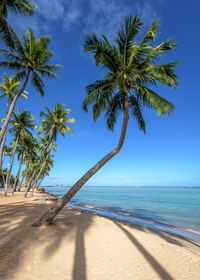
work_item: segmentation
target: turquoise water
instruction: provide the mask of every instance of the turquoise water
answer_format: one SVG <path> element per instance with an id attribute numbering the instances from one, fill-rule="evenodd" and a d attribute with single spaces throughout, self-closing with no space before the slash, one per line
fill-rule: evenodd
<path id="1" fill-rule="evenodd" d="M 68 205 L 92 211 L 104 216 L 120 219 L 159 230 L 162 230 L 183 235 L 191 238 L 200 241 L 200 188 L 194 187 L 83 187 L 70 202 Z M 67 190 L 66 188 L 58 187 L 54 187 L 50 188 L 45 188 L 47 192 L 51 192 L 61 197 Z"/>

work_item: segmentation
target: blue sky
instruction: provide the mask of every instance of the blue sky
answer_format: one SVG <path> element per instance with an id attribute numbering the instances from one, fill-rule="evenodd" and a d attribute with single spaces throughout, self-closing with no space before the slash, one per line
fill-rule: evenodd
<path id="1" fill-rule="evenodd" d="M 178 47 L 168 55 L 164 57 L 163 61 L 180 61 L 177 70 L 179 85 L 177 90 L 162 86 L 157 87 L 158 93 L 173 102 L 176 108 L 173 114 L 161 118 L 152 110 L 143 110 L 147 128 L 146 136 L 139 130 L 132 118 L 129 123 L 127 134 L 122 150 L 94 176 L 89 180 L 88 185 L 157 186 L 200 186 L 200 132 L 199 128 L 200 118 L 199 106 L 200 100 L 199 71 L 200 57 L 198 53 L 200 39 L 198 35 L 200 26 L 199 11 L 200 5 L 198 1 L 170 1 L 158 0 L 150 1 L 86 0 L 42 0 L 33 2 L 40 6 L 34 17 L 22 17 L 9 16 L 9 22 L 19 34 L 23 34 L 27 27 L 31 26 L 37 36 L 50 35 L 52 39 L 51 48 L 55 55 L 51 63 L 63 64 L 64 68 L 58 72 L 60 78 L 56 80 L 45 81 L 45 97 L 41 98 L 29 84 L 27 88 L 30 94 L 29 101 L 22 100 L 18 102 L 18 106 L 28 109 L 38 119 L 44 104 L 51 108 L 57 102 L 65 103 L 67 108 L 73 109 L 70 116 L 76 118 L 76 124 L 70 126 L 76 131 L 74 136 L 67 135 L 63 139 L 60 135 L 57 142 L 59 151 L 55 154 L 55 164 L 49 176 L 45 179 L 44 184 L 60 184 L 71 185 L 108 152 L 117 145 L 122 122 L 120 117 L 113 133 L 107 130 L 103 115 L 95 124 L 92 119 L 92 111 L 86 114 L 81 110 L 81 105 L 86 95 L 84 87 L 102 77 L 105 71 L 96 68 L 92 56 L 82 53 L 82 47 L 85 35 L 93 31 L 97 33 L 102 32 L 112 40 L 114 32 L 118 30 L 119 24 L 123 23 L 125 15 L 130 12 L 137 12 L 146 25 L 142 32 L 146 31 L 149 26 L 157 17 L 161 18 L 161 32 L 157 40 L 158 43 L 171 36 L 178 43 Z M 15 173 L 17 164 L 15 164 Z"/>

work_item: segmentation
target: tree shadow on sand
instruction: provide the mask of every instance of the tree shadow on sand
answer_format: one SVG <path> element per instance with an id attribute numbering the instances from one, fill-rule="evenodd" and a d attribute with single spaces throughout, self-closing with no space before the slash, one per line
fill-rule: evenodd
<path id="1" fill-rule="evenodd" d="M 66 246 L 66 251 L 68 244 L 64 244 L 64 238 L 66 237 L 73 242 L 75 237 L 75 248 L 73 268 L 72 275 L 67 275 L 70 279 L 77 280 L 86 280 L 87 277 L 86 272 L 86 264 L 84 240 L 84 233 L 91 226 L 93 216 L 87 216 L 87 219 L 83 219 L 84 213 L 66 208 L 55 220 L 56 226 L 54 224 L 37 228 L 30 226 L 44 210 L 44 212 L 50 207 L 39 200 L 35 201 L 21 202 L 0 205 L 0 275 L 0 279 L 5 280 L 15 279 L 14 276 L 17 270 L 18 270 L 25 260 L 25 253 L 28 249 L 33 248 L 39 243 L 45 242 L 46 246 L 43 253 L 43 257 L 46 262 L 55 254 L 61 246 Z M 66 270 L 66 274 L 70 272 Z M 30 255 L 30 262 L 32 260 Z"/>
<path id="2" fill-rule="evenodd" d="M 27 250 L 34 250 L 38 244 L 43 244 L 42 249 L 42 257 L 44 262 L 48 264 L 48 260 L 55 255 L 60 247 L 68 250 L 70 245 L 66 242 L 71 242 L 73 246 L 72 256 L 70 269 L 66 269 L 66 279 L 79 280 L 87 280 L 87 268 L 90 264 L 86 263 L 85 248 L 85 234 L 92 224 L 94 216 L 90 213 L 90 215 L 80 210 L 71 209 L 67 207 L 57 216 L 54 223 L 50 225 L 37 228 L 30 225 L 44 212 L 49 208 L 49 204 L 45 203 L 40 198 L 35 200 L 23 202 L 19 202 L 0 205 L 0 280 L 6 280 L 15 279 L 15 273 L 20 270 L 24 262 Z M 123 223 L 112 219 L 106 218 L 116 224 L 123 232 L 132 243 L 143 255 L 159 276 L 162 279 L 172 280 L 172 277 L 162 266 L 138 241 L 123 225 Z M 174 236 L 166 233 L 145 228 L 137 225 L 130 224 L 128 225 L 139 231 L 150 232 L 157 235 L 168 242 L 183 247 L 185 241 L 192 246 L 199 246 L 198 244 L 188 239 Z M 66 267 L 67 267 L 69 260 L 65 259 Z M 30 261 L 33 261 L 30 255 Z"/>
<path id="3" fill-rule="evenodd" d="M 174 279 L 158 261 L 144 248 L 132 234 L 119 223 L 118 222 L 114 222 L 124 233 L 133 244 L 142 254 L 148 262 L 153 268 L 156 273 L 158 274 L 161 279 L 172 280 Z"/>

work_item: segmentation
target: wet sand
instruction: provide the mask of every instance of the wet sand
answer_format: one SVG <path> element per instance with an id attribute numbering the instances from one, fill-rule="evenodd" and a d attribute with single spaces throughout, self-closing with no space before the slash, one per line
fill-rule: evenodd
<path id="1" fill-rule="evenodd" d="M 55 197 L 45 194 L 37 192 L 33 197 L 24 198 L 22 193 L 17 193 L 13 196 L 4 197 L 0 196 L 0 280 L 33 280 L 37 279 L 44 280 L 51 280 L 56 279 L 63 280 L 105 280 L 110 279 L 115 280 L 178 279 L 176 280 L 185 279 L 190 280 L 200 279 L 200 243 L 184 238 L 179 237 L 162 232 L 156 231 L 139 226 L 125 224 L 118 221 L 109 219 L 90 213 L 67 207 L 57 216 L 53 224 L 36 228 L 30 225 L 55 201 Z"/>

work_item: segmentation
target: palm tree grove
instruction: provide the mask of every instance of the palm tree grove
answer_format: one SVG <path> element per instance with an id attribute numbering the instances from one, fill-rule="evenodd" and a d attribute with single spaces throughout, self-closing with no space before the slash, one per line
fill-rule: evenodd
<path id="1" fill-rule="evenodd" d="M 12 194 L 23 189 L 26 198 L 30 190 L 32 195 L 35 188 L 38 188 L 44 179 L 49 173 L 54 164 L 53 154 L 57 151 L 56 141 L 59 134 L 63 136 L 68 133 L 73 135 L 74 131 L 67 124 L 75 124 L 75 118 L 67 118 L 72 109 L 67 109 L 65 104 L 57 102 L 53 108 L 46 107 L 44 112 L 42 108 L 39 116 L 43 118 L 40 125 L 31 112 L 18 107 L 18 98 L 29 99 L 29 93 L 25 90 L 30 82 L 34 91 L 39 92 L 40 97 L 45 96 L 45 79 L 58 78 L 57 70 L 62 69 L 62 65 L 50 64 L 54 54 L 50 49 L 50 36 L 35 37 L 33 29 L 28 28 L 25 34 L 20 38 L 7 22 L 8 11 L 18 16 L 22 15 L 32 16 L 37 6 L 29 1 L 6 0 L 1 2 L 0 31 L 3 47 L 0 48 L 1 56 L 0 67 L 4 71 L 0 85 L 1 92 L 0 97 L 6 99 L 6 107 L 4 111 L 4 116 L 1 120 L 0 151 L 1 184 L 4 188 L 4 196 L 8 196 L 8 190 L 11 189 Z M 92 104 L 94 122 L 104 113 L 107 128 L 113 132 L 119 115 L 123 115 L 119 140 L 115 147 L 101 159 L 74 184 L 67 193 L 33 224 L 35 226 L 39 226 L 45 223 L 51 223 L 54 218 L 89 179 L 103 166 L 121 150 L 125 139 L 128 123 L 132 118 L 137 124 L 139 129 L 146 133 L 146 127 L 143 112 L 144 107 L 155 109 L 158 115 L 171 114 L 175 106 L 156 92 L 157 83 L 161 83 L 174 88 L 178 85 L 175 69 L 177 62 L 160 63 L 163 53 L 174 49 L 176 44 L 173 40 L 168 39 L 158 44 L 156 42 L 160 27 L 158 18 L 153 22 L 146 33 L 139 41 L 137 40 L 144 24 L 138 15 L 129 14 L 111 41 L 103 34 L 92 33 L 86 36 L 83 46 L 84 53 L 90 53 L 94 58 L 96 67 L 103 66 L 105 73 L 101 80 L 97 80 L 93 83 L 86 86 L 87 97 L 82 101 L 82 109 L 88 113 L 88 106 Z M 17 174 L 12 174 L 13 162 L 18 160 L 18 169 Z M 7 168 L 4 164 L 6 158 L 10 158 Z M 11 141 L 7 142 L 8 134 Z M 14 183 L 11 176 L 15 176 Z"/>
<path id="2" fill-rule="evenodd" d="M 200 155 L 198 122 L 199 118 L 198 51 L 198 38 L 196 29 L 199 25 L 199 3 L 189 3 L 182 1 L 139 0 L 133 1 L 80 0 L 76 1 L 56 0 L 0 0 L 0 280 L 7 280 L 154 280 L 198 280 L 200 273 L 200 191 L 199 162 Z"/>

